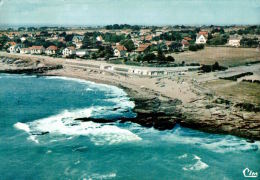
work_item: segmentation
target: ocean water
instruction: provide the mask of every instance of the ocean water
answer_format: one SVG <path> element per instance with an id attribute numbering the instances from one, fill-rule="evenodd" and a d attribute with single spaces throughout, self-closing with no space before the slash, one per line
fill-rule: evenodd
<path id="1" fill-rule="evenodd" d="M 238 179 L 244 179 L 243 171 L 246 167 L 255 172 L 260 173 L 260 142 L 249 143 L 245 140 L 234 136 L 210 134 L 177 126 L 173 130 L 161 131 L 150 128 L 145 128 L 133 123 L 123 123 L 117 122 L 105 124 L 75 121 L 74 119 L 81 117 L 111 118 L 119 120 L 123 117 L 134 117 L 135 115 L 132 111 L 134 104 L 129 99 L 124 91 L 116 87 L 79 80 L 60 77 L 43 77 L 16 75 L 0 74 L 0 179 L 7 180 L 35 179 L 39 180 L 44 179 L 130 179 Z"/>

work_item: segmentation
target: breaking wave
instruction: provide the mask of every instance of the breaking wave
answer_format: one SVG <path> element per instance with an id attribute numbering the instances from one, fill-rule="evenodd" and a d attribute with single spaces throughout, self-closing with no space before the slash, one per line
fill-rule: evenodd
<path id="1" fill-rule="evenodd" d="M 113 144 L 124 142 L 137 141 L 141 140 L 141 138 L 128 130 L 117 127 L 114 123 L 108 125 L 104 124 L 101 124 L 93 122 L 86 122 L 76 121 L 75 118 L 86 117 L 90 117 L 94 108 L 95 107 L 89 108 L 71 111 L 66 110 L 59 114 L 45 118 L 33 121 L 34 122 L 23 123 L 19 122 L 14 125 L 15 128 L 22 130 L 29 134 L 29 139 L 37 143 L 39 143 L 38 137 L 45 134 L 56 135 L 81 136 L 88 136 L 91 141 L 96 145 Z"/>
<path id="2" fill-rule="evenodd" d="M 194 158 L 191 160 L 195 162 L 192 164 L 187 165 L 182 168 L 184 171 L 198 171 L 203 170 L 209 167 L 207 163 L 206 165 L 206 163 L 202 161 L 200 157 L 196 155 L 193 155 Z M 187 158 L 187 156 L 186 156 L 182 158 Z"/>
<path id="3" fill-rule="evenodd" d="M 162 140 L 182 144 L 190 144 L 204 148 L 218 153 L 234 152 L 239 151 L 258 151 L 260 146 L 260 142 L 257 141 L 253 143 L 249 143 L 244 139 L 230 135 L 224 135 L 210 134 L 197 131 L 185 128 L 180 127 L 176 127 L 174 130 L 169 133 L 165 134 L 162 138 Z"/>
<path id="4" fill-rule="evenodd" d="M 125 115 L 126 112 L 130 112 L 128 115 L 132 116 L 135 114 L 130 111 L 135 106 L 134 102 L 130 101 L 125 92 L 121 89 L 116 87 L 103 84 L 96 84 L 96 83 L 79 79 L 55 76 L 45 77 L 43 78 L 50 79 L 59 79 L 63 80 L 72 81 L 86 85 L 86 91 L 92 91 L 103 92 L 108 97 L 103 99 L 106 101 L 113 102 L 114 106 L 93 106 L 83 109 L 70 110 L 66 110 L 56 115 L 26 123 L 17 122 L 14 126 L 17 129 L 22 130 L 29 134 L 28 139 L 34 141 L 35 143 L 39 143 L 42 135 L 47 135 L 45 134 L 54 135 L 81 136 L 87 136 L 95 145 L 114 144 L 125 142 L 136 141 L 141 140 L 141 138 L 127 129 L 121 128 L 116 125 L 116 123 L 104 124 L 97 123 L 93 122 L 84 122 L 75 120 L 76 118 L 101 117 L 108 117 L 119 118 Z M 52 139 L 51 142 L 54 142 L 58 139 Z"/>

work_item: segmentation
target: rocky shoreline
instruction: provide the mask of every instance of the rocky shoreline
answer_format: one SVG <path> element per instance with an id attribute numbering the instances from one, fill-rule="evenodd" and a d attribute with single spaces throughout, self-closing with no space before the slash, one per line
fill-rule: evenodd
<path id="1" fill-rule="evenodd" d="M 139 93 L 140 91 L 123 84 L 95 79 L 86 76 L 86 80 L 92 80 L 96 82 L 102 82 L 117 86 L 123 89 L 135 103 L 135 108 L 132 110 L 137 114 L 136 118 L 122 118 L 120 122 L 130 121 L 146 127 L 153 127 L 159 130 L 165 130 L 172 129 L 177 123 L 183 126 L 211 133 L 217 133 L 230 134 L 249 139 L 252 141 L 256 140 L 260 140 L 260 127 L 259 112 L 248 112 L 242 109 L 237 108 L 235 103 L 230 102 L 224 99 L 207 94 L 201 95 L 201 98 L 189 103 L 184 104 L 182 101 L 177 98 L 171 98 L 159 95 L 157 92 L 148 92 Z M 65 76 L 58 70 L 63 70 L 64 66 L 59 64 L 51 64 L 40 62 L 34 62 L 18 59 L 9 64 L 2 61 L 1 63 L 8 66 L 0 68 L 0 73 L 31 74 L 43 76 L 58 75 Z M 83 118 L 77 120 L 88 121 L 95 121 L 101 123 L 105 123 L 106 121 L 99 119 Z M 82 78 L 82 76 L 77 77 L 69 73 L 64 75 L 70 77 Z M 14 63 L 19 60 L 19 67 Z"/>

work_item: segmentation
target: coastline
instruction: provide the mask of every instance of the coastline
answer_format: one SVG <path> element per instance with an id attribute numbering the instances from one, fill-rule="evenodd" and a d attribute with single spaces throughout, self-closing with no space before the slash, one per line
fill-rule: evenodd
<path id="1" fill-rule="evenodd" d="M 142 77 L 131 77 L 104 71 L 94 69 L 76 67 L 60 61 L 52 62 L 44 57 L 37 58 L 40 62 L 41 66 L 52 66 L 63 65 L 62 69 L 59 68 L 47 69 L 43 72 L 32 72 L 32 74 L 43 76 L 61 76 L 79 79 L 116 86 L 123 89 L 135 103 L 134 113 L 137 113 L 137 118 L 131 119 L 126 119 L 126 121 L 131 121 L 147 127 L 153 127 L 160 130 L 172 129 L 177 123 L 183 126 L 211 133 L 230 134 L 253 140 L 260 140 L 260 133 L 253 128 L 253 126 L 246 127 L 246 123 L 239 121 L 244 118 L 243 114 L 241 118 L 238 111 L 232 107 L 228 110 L 226 110 L 227 116 L 222 112 L 220 113 L 215 113 L 227 108 L 225 104 L 219 103 L 214 104 L 216 110 L 214 113 L 208 114 L 207 109 L 203 105 L 209 102 L 217 99 L 220 97 L 213 97 L 205 93 L 199 92 L 197 90 L 188 78 L 179 79 L 180 83 L 176 83 L 176 79 L 168 79 L 164 80 L 156 78 Z M 163 89 L 163 86 L 158 88 L 151 85 L 149 87 L 149 83 L 154 83 L 156 87 L 157 82 L 166 86 L 173 85 L 174 92 L 168 95 L 169 91 Z M 249 115 L 249 122 L 255 122 L 250 118 L 256 114 L 254 114 Z M 259 112 L 255 118 L 256 121 L 259 116 Z M 245 126 L 242 130 L 240 125 Z M 256 123 L 260 123 L 257 120 Z"/>

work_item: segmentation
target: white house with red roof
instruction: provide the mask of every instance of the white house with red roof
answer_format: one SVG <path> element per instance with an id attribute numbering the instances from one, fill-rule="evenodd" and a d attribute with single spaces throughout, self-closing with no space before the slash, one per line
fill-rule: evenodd
<path id="1" fill-rule="evenodd" d="M 45 49 L 43 46 L 33 46 L 31 47 L 30 48 L 31 54 L 40 54 L 44 53 Z"/>
<path id="2" fill-rule="evenodd" d="M 19 53 L 21 49 L 21 45 L 17 44 L 12 46 L 11 46 L 8 48 L 11 54 L 12 53 Z"/>
<path id="3" fill-rule="evenodd" d="M 234 36 L 230 36 L 228 43 L 228 46 L 237 47 L 241 46 L 240 45 L 240 42 L 242 38 L 243 37 L 236 35 L 232 35 Z"/>
<path id="4" fill-rule="evenodd" d="M 151 45 L 150 43 L 143 43 L 145 44 L 140 44 L 139 46 L 135 51 L 136 53 L 140 53 L 140 54 L 145 52 L 148 51 L 148 50 Z"/>
<path id="5" fill-rule="evenodd" d="M 184 39 L 181 41 L 182 47 L 183 50 L 188 48 L 189 46 L 189 41 Z"/>
<path id="6" fill-rule="evenodd" d="M 76 54 L 76 52 L 75 47 L 71 46 L 72 47 L 68 47 L 63 50 L 62 53 L 64 57 L 68 57 Z"/>
<path id="7" fill-rule="evenodd" d="M 23 54 L 30 54 L 31 52 L 30 48 L 21 48 L 20 53 Z"/>
<path id="8" fill-rule="evenodd" d="M 122 45 L 116 45 L 114 49 L 114 56 L 119 57 L 124 57 L 126 55 L 127 51 L 126 47 Z"/>
<path id="9" fill-rule="evenodd" d="M 195 43 L 198 44 L 206 44 L 208 36 L 208 32 L 206 31 L 201 31 L 197 34 L 196 41 Z"/>
<path id="10" fill-rule="evenodd" d="M 57 46 L 53 45 L 52 45 L 48 47 L 45 52 L 47 55 L 52 55 L 56 54 L 58 49 Z"/>

